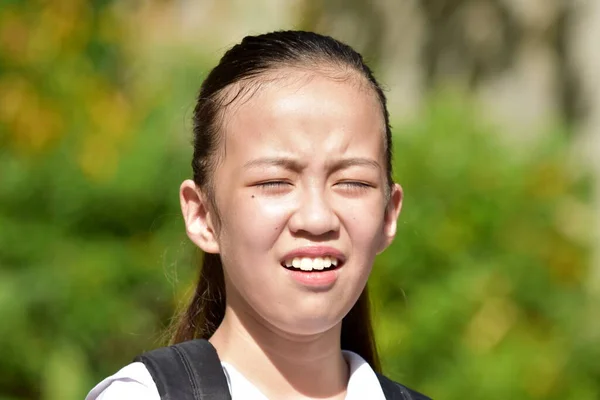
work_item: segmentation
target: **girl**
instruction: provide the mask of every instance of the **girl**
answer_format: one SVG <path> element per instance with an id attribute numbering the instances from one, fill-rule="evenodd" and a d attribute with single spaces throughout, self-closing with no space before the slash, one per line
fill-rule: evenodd
<path id="1" fill-rule="evenodd" d="M 348 46 L 328 37 L 309 32 L 287 31 L 247 37 L 225 54 L 203 83 L 194 112 L 193 180 L 186 180 L 180 187 L 181 206 L 188 237 L 206 253 L 194 298 L 176 325 L 173 343 L 184 343 L 173 352 L 181 357 L 184 346 L 206 343 L 195 339 L 207 339 L 208 349 L 194 360 L 193 350 L 180 371 L 187 371 L 194 396 L 203 393 L 202 373 L 196 373 L 209 363 L 212 348 L 227 392 L 224 398 L 243 399 L 423 399 L 427 398 L 379 375 L 380 366 L 372 332 L 366 283 L 376 255 L 384 250 L 394 238 L 402 200 L 402 188 L 392 181 L 391 161 L 392 145 L 385 95 L 360 55 Z M 89 393 L 87 400 L 183 398 L 167 393 L 170 387 L 184 387 L 189 381 L 159 357 L 141 358 L 100 383 Z M 167 382 L 181 378 L 186 384 Z"/>

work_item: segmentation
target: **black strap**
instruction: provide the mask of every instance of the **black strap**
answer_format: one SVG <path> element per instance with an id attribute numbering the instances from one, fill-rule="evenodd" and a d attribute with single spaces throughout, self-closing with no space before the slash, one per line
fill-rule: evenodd
<path id="1" fill-rule="evenodd" d="M 133 360 L 144 363 L 156 384 L 161 400 L 231 400 L 227 379 L 215 348 L 207 340 L 197 339 L 158 349 L 142 354 Z M 412 390 L 378 373 L 377 376 L 386 400 L 431 400 L 430 398 Z"/>
<path id="2" fill-rule="evenodd" d="M 134 361 L 144 363 L 157 386 L 158 391 L 162 400 L 231 400 L 227 379 L 216 351 L 212 345 L 206 340 L 198 339 L 150 351 L 135 358 Z"/>
<path id="3" fill-rule="evenodd" d="M 412 390 L 378 373 L 376 373 L 378 380 L 379 378 L 380 385 L 384 393 L 386 400 L 431 400 L 430 398 L 422 394 Z"/>

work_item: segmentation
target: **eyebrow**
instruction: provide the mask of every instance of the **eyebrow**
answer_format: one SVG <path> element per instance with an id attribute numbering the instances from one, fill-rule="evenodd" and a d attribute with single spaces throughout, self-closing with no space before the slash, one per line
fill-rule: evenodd
<path id="1" fill-rule="evenodd" d="M 245 169 L 249 169 L 255 167 L 276 166 L 283 167 L 290 170 L 297 171 L 302 170 L 303 166 L 299 161 L 291 158 L 281 157 L 267 157 L 251 160 L 245 163 L 243 167 Z"/>
<path id="2" fill-rule="evenodd" d="M 380 164 L 375 160 L 368 158 L 355 157 L 353 158 L 349 158 L 337 160 L 332 163 L 332 169 L 337 170 L 348 168 L 354 166 L 365 166 L 373 169 L 380 170 L 381 168 Z"/>
<path id="3" fill-rule="evenodd" d="M 276 166 L 283 167 L 290 170 L 299 171 L 303 169 L 304 165 L 299 161 L 292 158 L 280 157 L 265 158 L 261 158 L 249 161 L 244 164 L 243 169 L 249 169 L 255 167 Z M 381 168 L 380 164 L 375 160 L 368 158 L 355 157 L 351 158 L 340 159 L 330 163 L 331 170 L 340 170 L 355 166 L 364 166 L 373 169 L 380 170 Z"/>

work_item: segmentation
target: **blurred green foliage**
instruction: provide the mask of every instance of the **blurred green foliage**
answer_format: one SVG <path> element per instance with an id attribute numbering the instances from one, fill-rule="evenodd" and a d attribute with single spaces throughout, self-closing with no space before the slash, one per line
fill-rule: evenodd
<path id="1" fill-rule="evenodd" d="M 371 281 L 378 312 L 378 333 L 387 371 L 399 380 L 412 383 L 434 398 L 461 399 L 467 393 L 473 399 L 596 399 L 600 393 L 600 349 L 597 335 L 589 335 L 593 323 L 589 318 L 592 307 L 585 286 L 589 262 L 589 207 L 590 180 L 569 161 L 567 138 L 558 132 L 548 133 L 539 142 L 520 147 L 501 142 L 499 133 L 477 118 L 476 108 L 467 106 L 455 97 L 436 96 L 415 124 L 397 130 L 395 160 L 396 178 L 404 187 L 405 199 L 396 241 L 390 249 L 379 257 Z"/>
<path id="2" fill-rule="evenodd" d="M 4 2 L 0 2 L 0 316 L 0 399 L 81 399 L 96 382 L 130 361 L 135 354 L 161 344 L 161 336 L 175 308 L 189 294 L 196 272 L 195 251 L 186 240 L 176 193 L 180 182 L 190 175 L 189 114 L 203 74 L 215 60 L 162 51 L 143 61 L 135 60 L 112 1 Z M 370 284 L 376 309 L 377 333 L 386 371 L 394 378 L 439 399 L 460 399 L 468 392 L 473 399 L 597 399 L 600 394 L 600 348 L 590 319 L 591 295 L 584 286 L 589 262 L 589 232 L 582 231 L 591 212 L 587 175 L 570 166 L 568 140 L 558 132 L 542 136 L 539 143 L 517 146 L 501 142 L 502 135 L 477 118 L 478 112 L 455 95 L 435 96 L 416 122 L 395 129 L 395 172 L 406 193 L 396 243 L 378 258 Z"/>

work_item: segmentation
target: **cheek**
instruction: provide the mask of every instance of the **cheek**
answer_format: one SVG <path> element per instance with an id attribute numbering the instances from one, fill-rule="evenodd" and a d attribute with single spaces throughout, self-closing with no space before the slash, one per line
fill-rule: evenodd
<path id="1" fill-rule="evenodd" d="M 272 199 L 250 194 L 242 194 L 231 200 L 226 209 L 231 210 L 224 221 L 224 234 L 223 239 L 229 241 L 234 248 L 245 248 L 249 251 L 255 252 L 269 250 L 277 239 L 284 228 L 289 216 L 292 205 L 291 201 L 283 199 Z"/>
<path id="2" fill-rule="evenodd" d="M 360 248 L 365 250 L 373 248 L 377 248 L 383 236 L 383 231 L 384 211 L 380 201 L 374 201 L 360 204 L 347 203 L 341 207 L 341 213 L 344 217 L 343 219 L 351 241 L 353 242 L 354 247 Z"/>

